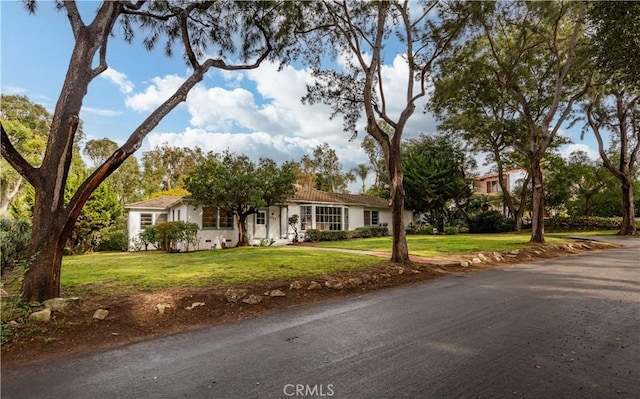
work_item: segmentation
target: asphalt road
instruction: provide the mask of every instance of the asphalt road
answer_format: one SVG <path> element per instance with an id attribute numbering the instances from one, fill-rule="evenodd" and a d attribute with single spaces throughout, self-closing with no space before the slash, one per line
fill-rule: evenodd
<path id="1" fill-rule="evenodd" d="M 386 398 L 640 398 L 640 246 L 561 258 L 446 278 L 320 305 L 290 310 L 271 315 L 135 344 L 124 348 L 37 365 L 2 369 L 2 398 L 280 398 L 293 397 Z"/>

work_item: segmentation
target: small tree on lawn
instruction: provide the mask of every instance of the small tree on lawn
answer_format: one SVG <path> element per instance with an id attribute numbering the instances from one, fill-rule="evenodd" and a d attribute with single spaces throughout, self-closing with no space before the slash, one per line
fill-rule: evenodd
<path id="1" fill-rule="evenodd" d="M 293 184 L 295 180 L 294 165 L 286 162 L 282 167 L 278 167 L 273 160 L 262 158 L 257 164 L 251 161 L 247 156 L 227 152 L 220 154 L 210 154 L 205 162 L 197 167 L 186 179 L 185 186 L 197 203 L 207 206 L 215 206 L 232 213 L 237 217 L 238 235 L 238 246 L 247 245 L 246 228 L 246 220 L 249 215 L 257 213 L 259 209 L 283 202 L 293 193 Z"/>

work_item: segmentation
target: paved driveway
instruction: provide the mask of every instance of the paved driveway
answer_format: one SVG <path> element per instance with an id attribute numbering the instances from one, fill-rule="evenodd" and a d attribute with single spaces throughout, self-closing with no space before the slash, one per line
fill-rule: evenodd
<path id="1" fill-rule="evenodd" d="M 631 240 L 631 246 L 450 277 L 315 306 L 311 306 L 140 343 L 123 348 L 44 364 L 2 369 L 2 398 L 279 398 L 294 397 L 389 398 L 637 398 L 640 392 L 640 250 Z"/>

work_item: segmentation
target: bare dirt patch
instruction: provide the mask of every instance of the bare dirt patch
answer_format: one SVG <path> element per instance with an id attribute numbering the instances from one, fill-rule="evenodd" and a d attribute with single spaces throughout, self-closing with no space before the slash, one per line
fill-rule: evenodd
<path id="1" fill-rule="evenodd" d="M 578 241 L 568 244 L 553 244 L 531 245 L 526 249 L 517 251 L 493 252 L 484 252 L 480 263 L 473 263 L 473 259 L 478 257 L 477 253 L 461 254 L 436 260 L 412 258 L 417 261 L 402 264 L 390 262 L 376 268 L 294 280 L 274 281 L 262 284 L 248 284 L 232 287 L 246 289 L 248 294 L 259 296 L 262 300 L 256 304 L 248 304 L 241 301 L 230 303 L 225 294 L 230 287 L 183 288 L 152 292 L 130 291 L 104 296 L 84 297 L 76 307 L 65 313 L 53 312 L 51 323 L 13 323 L 11 338 L 2 347 L 2 367 L 37 362 L 84 352 L 122 346 L 135 342 L 169 334 L 201 328 L 229 321 L 250 318 L 288 308 L 329 301 L 395 286 L 429 280 L 443 276 L 482 270 L 513 264 L 589 251 L 616 247 L 611 244 L 592 241 Z M 106 309 L 110 313 L 104 321 L 93 320 L 95 309 Z M 269 296 L 273 290 L 281 290 L 286 296 Z M 309 290 L 312 281 L 319 283 L 321 288 Z M 162 312 L 158 309 L 158 304 L 167 305 Z"/>

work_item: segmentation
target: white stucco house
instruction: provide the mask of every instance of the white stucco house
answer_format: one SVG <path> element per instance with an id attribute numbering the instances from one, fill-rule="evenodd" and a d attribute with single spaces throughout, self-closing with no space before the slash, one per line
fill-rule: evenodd
<path id="1" fill-rule="evenodd" d="M 288 223 L 289 217 L 295 214 L 299 216 L 297 227 L 300 238 L 304 239 L 305 232 L 310 229 L 325 230 L 354 230 L 359 227 L 386 225 L 391 226 L 391 212 L 386 199 L 365 195 L 330 193 L 306 187 L 296 186 L 295 194 L 284 203 L 262 209 L 256 215 L 250 215 L 247 220 L 247 232 L 250 243 L 256 244 L 265 239 L 274 239 L 279 245 L 291 242 L 295 233 Z M 129 204 L 125 207 L 128 212 L 128 229 L 129 249 L 133 250 L 139 234 L 147 226 L 168 221 L 182 221 L 199 224 L 199 249 L 217 249 L 237 245 L 238 234 L 236 217 L 229 213 L 216 207 L 204 207 L 196 204 L 188 197 L 161 197 Z M 405 211 L 404 219 L 407 226 L 411 221 L 411 211 Z"/>

